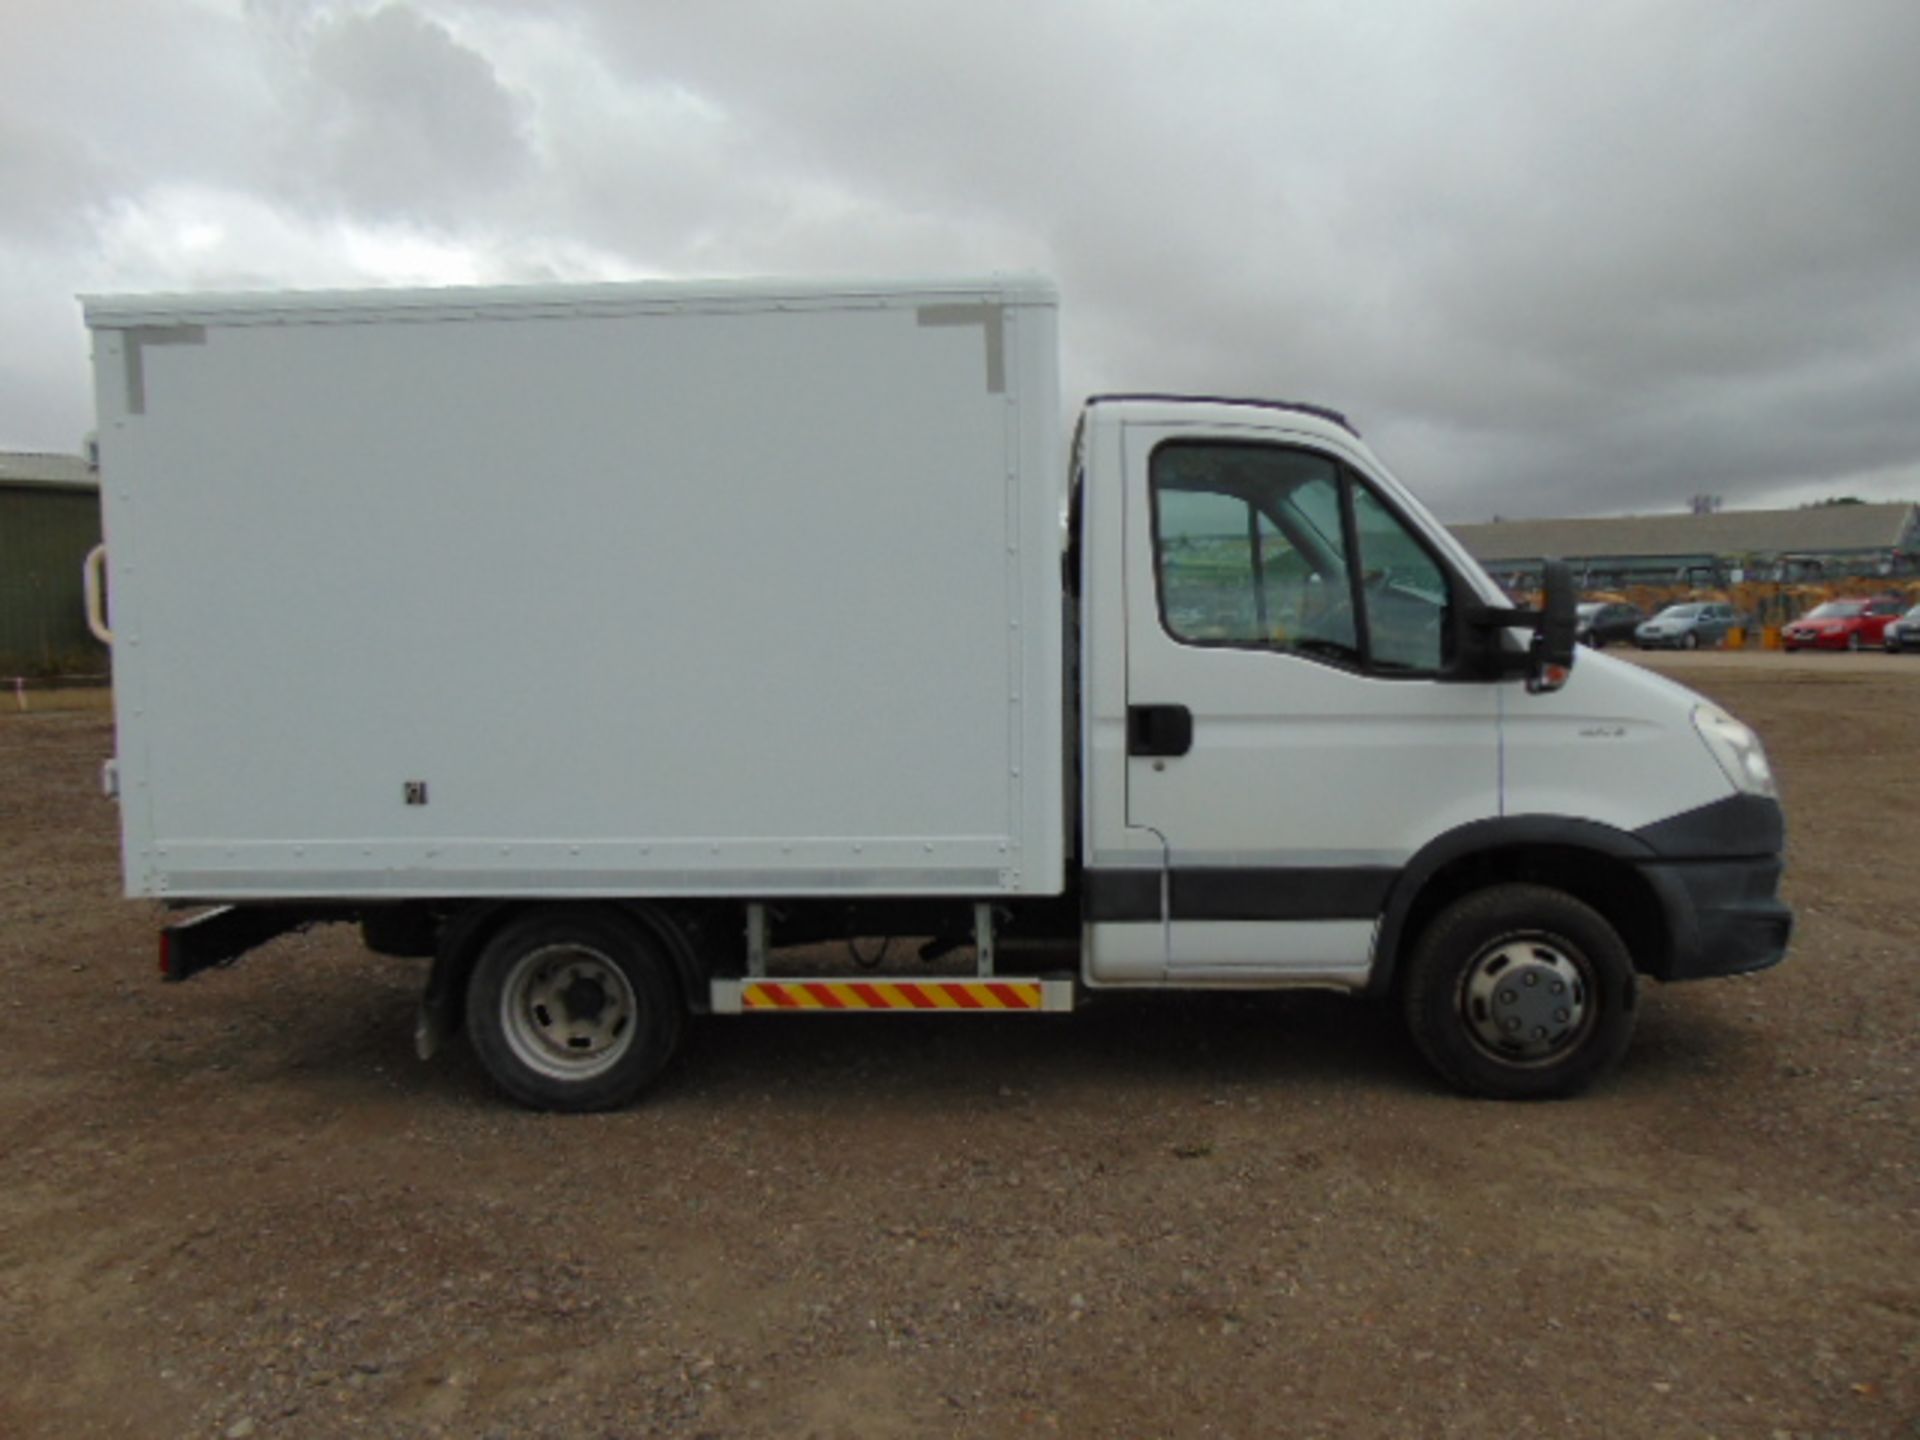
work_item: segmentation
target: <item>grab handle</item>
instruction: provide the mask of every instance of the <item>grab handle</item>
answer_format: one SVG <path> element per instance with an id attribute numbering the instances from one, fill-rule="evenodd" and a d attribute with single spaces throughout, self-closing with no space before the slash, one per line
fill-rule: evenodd
<path id="1" fill-rule="evenodd" d="M 93 635 L 107 646 L 113 645 L 113 636 L 106 619 L 103 571 L 106 558 L 106 545 L 100 544 L 90 550 L 83 563 L 83 583 L 87 624 Z"/>

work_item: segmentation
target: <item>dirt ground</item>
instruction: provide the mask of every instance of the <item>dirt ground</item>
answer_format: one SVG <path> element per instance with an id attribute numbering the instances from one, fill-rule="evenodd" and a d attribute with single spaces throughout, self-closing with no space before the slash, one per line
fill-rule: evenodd
<path id="1" fill-rule="evenodd" d="M 420 964 L 368 956 L 344 928 L 283 940 L 235 968 L 169 987 L 154 978 L 154 909 L 118 898 L 113 811 L 96 787 L 111 730 L 97 702 L 0 714 L 0 1436 L 1528 1436 L 1920 1436 L 1920 984 L 1920 657 L 1751 655 L 1657 659 L 1761 729 L 1784 781 L 1799 932 L 1788 963 L 1759 977 L 1644 990 L 1638 1038 L 1622 1073 L 1583 1100 L 1539 1106 L 1465 1102 L 1435 1086 L 1386 1012 L 1328 996 L 1138 1000 L 1063 1017 L 759 1017 L 703 1022 L 663 1087 L 630 1112 L 581 1119 L 530 1115 L 499 1102 L 463 1052 L 422 1065 L 410 1051 Z"/>

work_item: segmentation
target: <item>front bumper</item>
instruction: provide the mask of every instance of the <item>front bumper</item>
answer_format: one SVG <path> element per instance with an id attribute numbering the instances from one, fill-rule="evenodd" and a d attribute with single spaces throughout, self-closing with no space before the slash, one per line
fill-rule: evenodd
<path id="1" fill-rule="evenodd" d="M 1668 916 L 1670 943 L 1663 963 L 1652 970 L 1664 982 L 1743 974 L 1768 968 L 1784 959 L 1793 927 L 1793 912 L 1777 895 L 1783 862 L 1776 856 L 1646 863 L 1641 868 L 1662 898 Z"/>
<path id="2" fill-rule="evenodd" d="M 1784 958 L 1793 923 L 1792 911 L 1777 896 L 1785 846 L 1785 818 L 1777 799 L 1742 793 L 1671 817 L 1636 832 L 1653 853 L 1636 863 L 1658 899 L 1666 921 L 1666 953 L 1643 958 L 1642 967 L 1659 979 L 1669 981 L 1739 974 L 1768 968 Z"/>

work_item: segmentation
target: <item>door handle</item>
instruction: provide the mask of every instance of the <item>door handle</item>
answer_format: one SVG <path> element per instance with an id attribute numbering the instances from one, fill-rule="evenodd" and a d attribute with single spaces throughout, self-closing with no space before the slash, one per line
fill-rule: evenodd
<path id="1" fill-rule="evenodd" d="M 1128 754 L 1132 756 L 1155 757 L 1172 757 L 1186 755 L 1192 747 L 1193 725 L 1191 712 L 1186 706 L 1177 704 L 1131 705 L 1128 710 Z"/>

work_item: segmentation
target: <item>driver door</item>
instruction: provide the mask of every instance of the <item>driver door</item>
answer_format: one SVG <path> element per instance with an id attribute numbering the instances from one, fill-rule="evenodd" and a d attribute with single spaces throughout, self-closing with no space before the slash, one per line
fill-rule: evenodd
<path id="1" fill-rule="evenodd" d="M 1392 881 L 1413 852 L 1440 832 L 1499 812 L 1497 685 L 1450 678 L 1455 582 L 1382 483 L 1365 478 L 1347 458 L 1302 444 L 1194 433 L 1178 427 L 1129 426 L 1124 437 L 1128 732 L 1125 823 L 1141 844 L 1158 843 L 1164 869 L 1160 917 L 1166 977 L 1174 981 L 1284 979 L 1360 984 L 1371 965 L 1374 930 Z"/>

